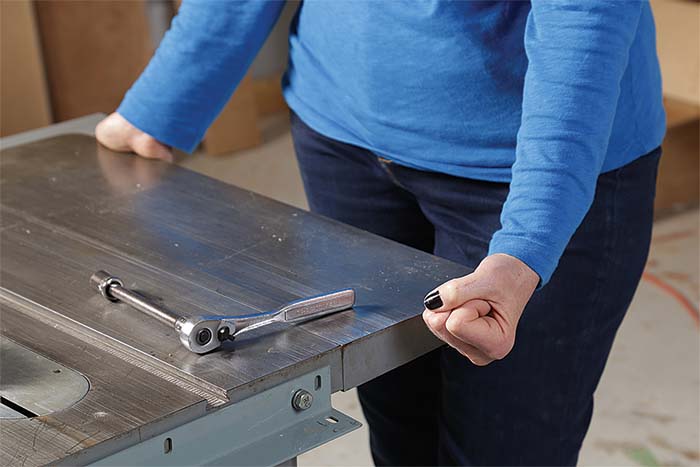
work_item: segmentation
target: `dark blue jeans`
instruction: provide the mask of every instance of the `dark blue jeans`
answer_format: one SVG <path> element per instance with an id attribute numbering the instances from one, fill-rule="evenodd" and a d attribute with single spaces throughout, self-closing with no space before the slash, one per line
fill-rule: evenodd
<path id="1" fill-rule="evenodd" d="M 376 465 L 574 465 L 593 412 L 593 396 L 617 331 L 641 277 L 650 242 L 655 181 L 660 150 L 656 150 L 626 166 L 599 176 L 594 203 L 570 242 L 550 283 L 534 294 L 521 319 L 514 349 L 506 358 L 478 368 L 449 347 L 443 347 L 359 387 L 359 397 L 369 425 L 372 454 Z M 292 115 L 292 134 L 311 210 L 419 249 L 475 268 L 486 254 L 491 236 L 500 226 L 499 214 L 510 187 L 506 184 L 480 181 L 412 169 L 384 160 L 367 150 L 324 137 Z"/>

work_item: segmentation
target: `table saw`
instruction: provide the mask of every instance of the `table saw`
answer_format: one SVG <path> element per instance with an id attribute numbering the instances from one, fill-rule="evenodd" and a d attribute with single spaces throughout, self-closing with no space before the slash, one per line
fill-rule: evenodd
<path id="1" fill-rule="evenodd" d="M 331 393 L 356 387 L 439 346 L 421 320 L 423 294 L 447 279 L 469 273 L 466 268 L 326 218 L 303 211 L 173 165 L 108 151 L 90 135 L 101 115 L 94 115 L 0 140 L 0 333 L 0 465 L 88 464 L 105 465 L 270 465 L 293 463 L 296 456 L 357 428 L 359 423 L 331 407 Z M 220 323 L 273 310 L 286 310 L 335 292 L 333 313 L 297 324 L 280 321 L 242 333 Z M 205 317 L 215 323 L 208 333 L 192 326 L 189 335 L 207 344 L 218 338 L 213 348 L 188 348 L 182 325 L 190 317 Z"/>

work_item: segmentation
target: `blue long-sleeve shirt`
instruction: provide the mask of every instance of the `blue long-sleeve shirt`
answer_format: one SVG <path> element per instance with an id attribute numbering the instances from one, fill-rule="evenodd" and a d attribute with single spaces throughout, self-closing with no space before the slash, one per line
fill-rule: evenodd
<path id="1" fill-rule="evenodd" d="M 521 259 L 540 275 L 542 285 L 549 280 L 565 247 L 592 203 L 598 174 L 624 165 L 658 147 L 664 135 L 665 123 L 651 9 L 647 2 L 599 0 L 508 2 L 377 1 L 365 2 L 304 0 L 291 28 L 289 65 L 282 84 L 287 103 L 309 126 L 329 137 L 366 148 L 379 155 L 411 167 L 489 181 L 510 182 L 510 192 L 501 214 L 502 227 L 491 239 L 489 254 L 506 253 Z M 278 17 L 283 3 L 268 1 L 223 1 L 199 2 L 186 0 L 148 67 L 127 94 L 117 111 L 134 125 L 164 143 L 188 151 L 194 149 L 239 82 Z"/>

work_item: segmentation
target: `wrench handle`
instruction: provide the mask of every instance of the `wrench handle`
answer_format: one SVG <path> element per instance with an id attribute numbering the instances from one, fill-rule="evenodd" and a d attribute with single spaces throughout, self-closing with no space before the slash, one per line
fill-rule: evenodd
<path id="1" fill-rule="evenodd" d="M 355 293 L 353 289 L 344 289 L 328 293 L 291 302 L 281 308 L 282 321 L 288 323 L 298 323 L 341 311 L 349 309 L 354 305 L 355 299 Z"/>
<path id="2" fill-rule="evenodd" d="M 296 324 L 348 309 L 354 305 L 355 293 L 353 289 L 345 289 L 337 291 L 301 299 L 289 303 L 275 311 L 243 316 L 221 318 L 226 322 L 234 323 L 236 329 L 234 336 L 275 323 L 283 323 Z"/>

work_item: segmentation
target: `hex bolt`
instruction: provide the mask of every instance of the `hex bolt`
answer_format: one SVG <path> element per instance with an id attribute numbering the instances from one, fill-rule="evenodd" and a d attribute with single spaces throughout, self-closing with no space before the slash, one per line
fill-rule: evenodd
<path id="1" fill-rule="evenodd" d="M 313 400 L 313 395 L 305 389 L 298 389 L 294 394 L 292 400 L 292 405 L 295 410 L 300 411 L 307 410 L 312 406 Z"/>

